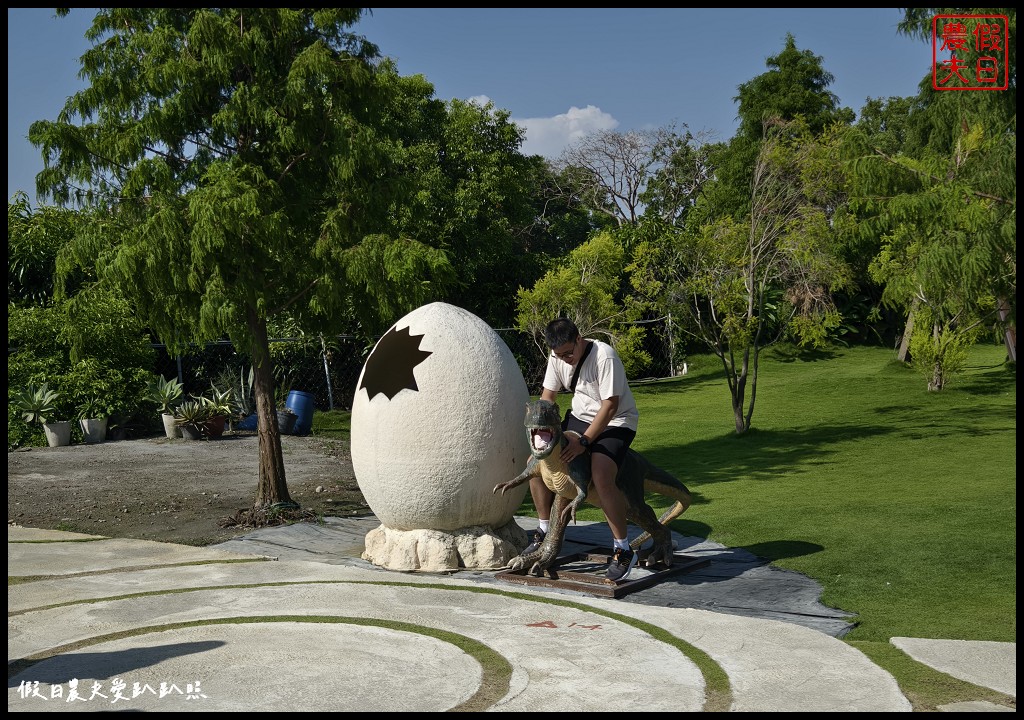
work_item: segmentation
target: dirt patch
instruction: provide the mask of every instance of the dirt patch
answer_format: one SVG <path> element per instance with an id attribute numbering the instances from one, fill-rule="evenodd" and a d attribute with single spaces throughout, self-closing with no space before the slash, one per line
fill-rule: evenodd
<path id="1" fill-rule="evenodd" d="M 229 433 L 216 440 L 187 442 L 159 437 L 63 447 L 22 449 L 8 454 L 8 523 L 37 528 L 65 530 L 114 537 L 131 538 L 199 545 L 217 543 L 252 531 L 253 525 L 231 524 L 252 507 L 258 482 L 258 440 L 255 434 Z M 347 516 L 369 513 L 354 476 L 347 442 L 313 437 L 282 436 L 282 448 L 289 494 L 302 510 L 292 516 L 314 521 L 318 515 Z"/>

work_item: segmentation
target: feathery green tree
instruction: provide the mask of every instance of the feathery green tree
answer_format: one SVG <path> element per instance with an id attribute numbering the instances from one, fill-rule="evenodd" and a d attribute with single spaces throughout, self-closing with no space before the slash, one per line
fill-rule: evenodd
<path id="1" fill-rule="evenodd" d="M 1008 145 L 1004 139 L 987 137 L 983 126 L 978 125 L 965 131 L 950 157 L 924 151 L 921 158 L 865 152 L 850 165 L 851 193 L 856 210 L 869 218 L 862 223 L 868 232 L 881 236 L 881 249 L 869 268 L 874 278 L 884 285 L 883 301 L 906 310 L 914 307 L 914 319 L 910 334 L 911 361 L 928 376 L 928 389 L 941 391 L 951 375 L 961 368 L 967 347 L 975 341 L 981 328 L 996 323 L 999 296 L 995 288 L 1013 288 L 1015 293 L 1015 187 L 1005 196 L 998 194 L 999 165 L 1008 161 L 1005 155 Z"/>
<path id="2" fill-rule="evenodd" d="M 56 121 L 35 122 L 28 137 L 42 151 L 46 168 L 37 176 L 37 193 L 60 203 L 75 201 L 101 209 L 86 233 L 79 234 L 59 270 L 71 273 L 76 263 L 95 262 L 99 287 L 116 289 L 173 352 L 191 343 L 227 336 L 254 360 L 259 437 L 259 478 L 253 510 L 260 511 L 274 505 L 294 506 L 286 488 L 268 347 L 267 318 L 286 313 L 308 328 L 324 327 L 362 301 L 388 296 L 386 287 L 396 285 L 418 297 L 429 297 L 435 275 L 442 279 L 450 264 L 443 252 L 413 240 L 380 233 L 387 208 L 401 186 L 391 164 L 400 141 L 380 121 L 389 86 L 377 80 L 377 47 L 347 30 L 364 14 L 359 8 L 138 8 L 100 9 L 86 35 L 93 44 L 80 60 L 87 87 L 70 98 Z"/>
<path id="3" fill-rule="evenodd" d="M 860 235 L 880 244 L 869 269 L 874 280 L 884 284 L 883 301 L 908 315 L 901 357 L 908 346 L 912 362 L 928 376 L 928 388 L 939 391 L 962 362 L 963 351 L 983 328 L 998 326 L 1004 329 L 1008 356 L 1015 360 L 1016 248 L 1016 154 L 1015 9 L 907 8 L 899 32 L 930 40 L 934 15 L 962 16 L 967 37 L 974 38 L 973 29 L 985 19 L 966 16 L 1007 16 L 1011 41 L 998 55 L 1006 64 L 1010 86 L 1005 90 L 954 92 L 933 89 L 931 74 L 922 79 L 920 91 L 898 129 L 901 142 L 895 143 L 890 132 L 877 132 L 873 123 L 859 123 L 849 138 L 851 192 L 854 210 L 863 218 Z M 980 52 L 970 41 L 958 52 L 960 59 L 972 67 Z"/>

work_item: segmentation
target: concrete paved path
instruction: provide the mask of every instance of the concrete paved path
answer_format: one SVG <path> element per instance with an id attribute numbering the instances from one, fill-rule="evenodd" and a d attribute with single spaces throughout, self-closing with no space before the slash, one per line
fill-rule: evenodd
<path id="1" fill-rule="evenodd" d="M 720 601 L 703 585 L 776 587 L 783 596 L 794 588 L 794 607 L 818 603 L 794 578 L 776 579 L 753 565 L 736 574 L 723 559 L 709 579 L 679 581 L 671 605 L 649 591 L 669 592 L 659 585 L 615 600 L 498 582 L 491 573 L 417 574 L 389 572 L 360 561 L 361 539 L 377 523 L 373 517 L 339 520 L 326 527 L 305 524 L 263 530 L 216 547 L 201 548 L 10 527 L 8 533 L 9 578 L 34 578 L 9 585 L 8 711 L 446 711 L 602 711 L 626 705 L 647 711 L 911 711 L 893 678 L 835 635 L 841 615 L 806 624 L 773 618 L 789 616 L 787 603 L 751 605 L 725 613 L 684 606 L 686 596 L 697 595 L 695 605 Z M 1015 644 L 902 640 L 908 654 L 943 671 L 1015 697 Z M 588 542 L 607 528 L 597 523 L 572 539 Z M 729 555 L 727 548 L 689 546 L 686 551 Z M 987 704 L 963 709 L 1007 709 Z"/>

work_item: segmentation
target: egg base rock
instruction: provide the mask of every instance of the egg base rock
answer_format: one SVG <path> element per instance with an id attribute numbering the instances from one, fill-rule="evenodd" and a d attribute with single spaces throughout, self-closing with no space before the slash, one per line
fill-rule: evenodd
<path id="1" fill-rule="evenodd" d="M 381 525 L 367 533 L 362 559 L 389 570 L 408 572 L 453 572 L 461 569 L 494 570 L 502 569 L 528 545 L 528 534 L 513 520 L 500 527 L 473 526 L 451 532 L 426 529 L 398 530 Z"/>

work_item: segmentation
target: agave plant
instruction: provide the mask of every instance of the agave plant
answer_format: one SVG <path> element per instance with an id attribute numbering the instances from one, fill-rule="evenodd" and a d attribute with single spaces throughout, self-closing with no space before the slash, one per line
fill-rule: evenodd
<path id="1" fill-rule="evenodd" d="M 246 376 L 245 368 L 240 368 L 239 389 L 238 395 L 233 395 L 233 407 L 236 418 L 242 419 L 247 417 L 255 412 L 254 389 L 254 370 L 250 367 Z"/>
<path id="2" fill-rule="evenodd" d="M 147 397 L 150 401 L 155 402 L 163 414 L 174 414 L 174 409 L 183 394 L 183 385 L 175 379 L 166 379 L 161 376 L 155 376 L 147 386 Z"/>
<path id="3" fill-rule="evenodd" d="M 174 411 L 176 425 L 198 425 L 209 419 L 210 413 L 208 405 L 198 400 L 188 400 L 177 406 Z"/>
<path id="4" fill-rule="evenodd" d="M 216 386 L 211 383 L 211 390 L 209 396 L 203 396 L 197 399 L 204 403 L 212 416 L 223 416 L 227 417 L 231 415 L 233 411 L 232 392 L 230 388 L 222 392 Z"/>
<path id="5" fill-rule="evenodd" d="M 78 405 L 77 410 L 77 417 L 80 419 L 88 419 L 109 418 L 114 414 L 115 409 L 109 405 L 99 396 L 94 395 L 87 398 Z"/>
<path id="6" fill-rule="evenodd" d="M 37 386 L 31 385 L 18 391 L 14 398 L 14 402 L 25 422 L 42 424 L 47 422 L 47 417 L 52 415 L 56 410 L 55 404 L 60 395 L 55 391 L 49 389 L 47 383 Z"/>

